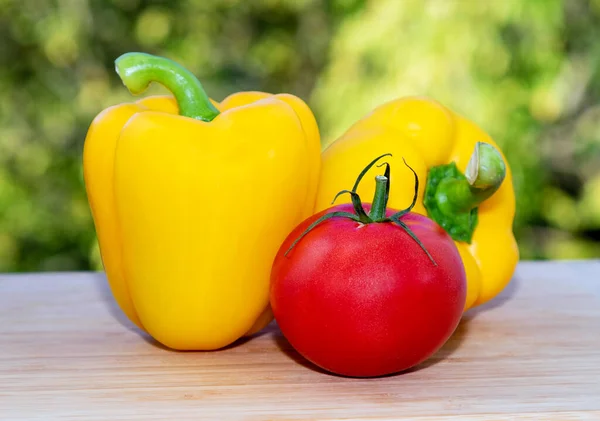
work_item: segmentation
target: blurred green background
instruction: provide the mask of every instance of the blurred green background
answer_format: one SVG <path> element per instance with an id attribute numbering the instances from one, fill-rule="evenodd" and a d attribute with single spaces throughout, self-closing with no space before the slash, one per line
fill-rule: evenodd
<path id="1" fill-rule="evenodd" d="M 382 102 L 407 94 L 429 95 L 478 123 L 502 146 L 513 169 L 519 207 L 515 227 L 523 259 L 564 259 L 600 257 L 600 0 L 371 0 L 193 0 L 171 1 L 109 0 L 0 0 L 0 271 L 88 270 L 101 268 L 96 241 L 82 178 L 81 155 L 85 134 L 93 117 L 107 106 L 132 99 L 113 71 L 113 60 L 126 51 L 144 51 L 173 58 L 194 72 L 217 101 L 240 89 L 293 93 L 305 99 L 315 112 L 325 144 L 340 134 L 354 121 Z M 166 93 L 161 86 L 153 86 L 148 93 Z"/>

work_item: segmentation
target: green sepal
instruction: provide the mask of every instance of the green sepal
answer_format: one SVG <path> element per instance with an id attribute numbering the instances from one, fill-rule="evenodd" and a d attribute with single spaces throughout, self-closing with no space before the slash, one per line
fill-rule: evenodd
<path id="1" fill-rule="evenodd" d="M 388 180 L 388 183 L 386 183 L 385 202 L 387 204 L 389 200 L 390 184 L 390 176 L 391 170 L 390 166 L 388 162 L 384 162 L 384 163 L 378 165 L 377 167 L 380 167 L 384 165 L 386 166 L 386 168 L 384 173 L 384 177 Z"/>
<path id="2" fill-rule="evenodd" d="M 327 213 L 322 216 L 315 221 L 307 227 L 299 237 L 292 243 L 288 249 L 284 254 L 284 256 L 287 256 L 294 246 L 306 235 L 316 227 L 327 220 L 336 217 L 345 217 L 360 223 L 358 216 L 351 213 L 340 211 L 335 212 Z"/>
<path id="3" fill-rule="evenodd" d="M 377 161 L 386 156 L 393 156 L 390 152 L 385 154 L 381 155 L 376 158 L 367 165 L 361 172 L 357 178 L 354 185 L 352 189 L 353 192 L 356 192 L 361 180 Z"/>
<path id="4" fill-rule="evenodd" d="M 431 255 L 426 248 L 414 233 L 404 222 L 400 220 L 401 216 L 396 216 L 397 214 L 390 216 L 390 220 L 405 230 L 412 239 L 416 241 L 421 248 L 422 248 L 434 265 L 435 266 L 437 266 L 437 264 Z"/>
<path id="5" fill-rule="evenodd" d="M 352 203 L 355 211 L 359 218 L 360 222 L 365 223 L 373 222 L 372 221 L 364 209 L 360 197 L 356 192 L 347 190 L 343 190 L 338 192 L 331 203 L 333 204 L 340 195 L 345 194 L 350 194 Z"/>
<path id="6" fill-rule="evenodd" d="M 405 165 L 406 166 L 411 170 L 413 174 L 415 179 L 415 183 L 413 199 L 410 205 L 406 208 L 392 215 L 392 217 L 396 216 L 398 218 L 408 213 L 413 209 L 416 204 L 418 198 L 419 182 L 418 176 L 416 172 L 411 166 L 407 164 L 406 160 L 403 157 L 403 161 Z"/>

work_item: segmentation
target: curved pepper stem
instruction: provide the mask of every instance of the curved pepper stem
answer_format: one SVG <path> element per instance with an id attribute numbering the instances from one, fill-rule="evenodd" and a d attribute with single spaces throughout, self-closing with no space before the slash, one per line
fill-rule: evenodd
<path id="1" fill-rule="evenodd" d="M 506 167 L 501 155 L 494 147 L 486 143 L 478 142 L 467 166 L 464 180 L 446 180 L 438 185 L 437 194 L 439 196 L 438 203 L 441 206 L 448 207 L 447 212 L 466 212 L 478 206 L 496 192 L 504 180 L 506 173 Z"/>
<path id="2" fill-rule="evenodd" d="M 219 113 L 218 109 L 213 105 L 199 81 L 189 70 L 169 59 L 139 52 L 130 52 L 122 55 L 115 60 L 115 69 L 124 84 L 132 94 L 137 95 L 145 91 L 151 82 L 157 82 L 163 85 L 172 92 L 176 99 L 182 116 L 209 122 L 213 120 Z"/>
<path id="3" fill-rule="evenodd" d="M 477 207 L 495 193 L 500 187 L 506 176 L 506 166 L 500 152 L 490 144 L 478 142 L 470 159 L 464 175 L 459 171 L 454 163 L 435 167 L 430 170 L 424 198 L 424 204 L 430 217 L 440 224 L 456 240 L 470 243 L 477 223 Z"/>

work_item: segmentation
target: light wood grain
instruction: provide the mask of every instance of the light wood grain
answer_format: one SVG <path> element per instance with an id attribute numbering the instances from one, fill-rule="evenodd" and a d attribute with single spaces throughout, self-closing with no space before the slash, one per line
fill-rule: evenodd
<path id="1" fill-rule="evenodd" d="M 510 286 L 492 304 L 468 313 L 450 342 L 424 366 L 404 374 L 378 379 L 347 379 L 319 372 L 303 361 L 286 342 L 274 324 L 258 336 L 222 351 L 177 353 L 158 347 L 124 320 L 114 303 L 102 274 L 74 273 L 0 275 L 0 420 L 252 420 L 306 420 L 310 419 L 451 421 L 494 420 L 600 420 L 600 261 L 581 262 L 521 263 Z"/>

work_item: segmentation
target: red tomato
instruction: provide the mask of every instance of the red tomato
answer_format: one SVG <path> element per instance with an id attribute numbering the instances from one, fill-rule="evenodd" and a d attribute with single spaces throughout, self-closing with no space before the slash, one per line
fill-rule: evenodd
<path id="1" fill-rule="evenodd" d="M 426 360 L 444 344 L 454 332 L 461 318 L 466 298 L 466 274 L 457 248 L 447 232 L 428 217 L 409 212 L 400 218 L 413 232 L 434 260 L 435 265 L 422 247 L 400 226 L 392 222 L 376 222 L 364 224 L 345 217 L 334 217 L 319 224 L 299 240 L 285 256 L 286 252 L 308 227 L 326 213 L 334 211 L 353 212 L 353 206 L 348 204 L 334 207 L 308 218 L 289 234 L 275 258 L 271 278 L 271 303 L 275 318 L 283 335 L 302 357 L 325 370 L 341 375 L 357 377 L 371 377 L 401 372 Z M 397 211 L 388 208 L 385 213 L 388 217 Z M 364 209 L 369 213 L 370 205 L 364 204 Z"/>

